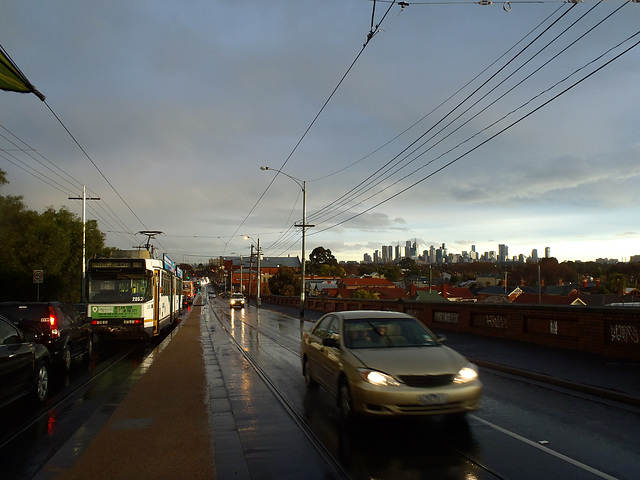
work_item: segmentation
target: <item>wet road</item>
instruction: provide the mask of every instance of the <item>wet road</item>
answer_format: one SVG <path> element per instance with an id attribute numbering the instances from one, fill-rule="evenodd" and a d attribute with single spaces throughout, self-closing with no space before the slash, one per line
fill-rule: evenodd
<path id="1" fill-rule="evenodd" d="M 253 306 L 233 312 L 223 300 L 205 300 L 202 310 L 202 332 L 215 331 L 219 364 L 226 379 L 236 424 L 241 456 L 247 463 L 249 476 L 237 476 L 238 469 L 223 470 L 222 464 L 234 453 L 223 428 L 214 428 L 214 437 L 225 440 L 215 443 L 217 480 L 232 478 L 378 479 L 541 479 L 640 478 L 640 409 L 581 394 L 507 374 L 480 369 L 485 388 L 484 409 L 469 415 L 466 423 L 451 424 L 439 418 L 403 421 L 373 421 L 359 424 L 357 428 L 347 428 L 338 420 L 333 398 L 321 390 L 306 392 L 298 352 L 301 331 L 310 328 L 314 323 Z M 72 437 L 89 442 L 149 364 L 153 345 L 126 344 L 98 344 L 89 366 L 77 362 L 69 375 L 59 376 L 54 394 L 37 413 L 21 402 L 0 411 L 0 477 L 4 480 L 32 478 L 51 456 L 70 449 L 66 442 Z M 320 316 L 309 311 L 306 318 Z"/>
<path id="2" fill-rule="evenodd" d="M 87 441 L 94 436 L 144 370 L 137 370 L 150 356 L 160 339 L 150 342 L 129 341 L 117 342 L 95 342 L 93 355 L 89 362 L 75 361 L 68 373 L 55 368 L 52 373 L 52 382 L 49 398 L 38 408 L 28 401 L 20 400 L 0 410 L 0 476 L 3 480 L 28 479 L 36 475 L 51 457 L 58 452 L 75 433 L 82 430 Z"/>
<path id="3" fill-rule="evenodd" d="M 573 478 L 640 479 L 640 440 L 636 437 L 640 423 L 640 411 L 636 408 L 579 394 L 522 378 L 484 369 L 480 371 L 485 388 L 483 409 L 468 416 L 466 422 L 453 424 L 440 418 L 400 421 L 390 420 L 361 423 L 355 428 L 345 428 L 339 420 L 333 399 L 323 390 L 306 391 L 298 353 L 301 330 L 310 328 L 314 323 L 253 306 L 240 310 L 230 310 L 225 300 L 211 299 L 202 309 L 207 323 L 220 325 L 233 337 L 247 364 L 259 369 L 276 391 L 273 399 L 286 405 L 321 446 L 351 479 L 439 478 L 465 480 L 503 478 L 528 479 Z M 261 470 L 267 479 L 276 466 L 263 463 Z M 297 467 L 299 473 L 310 466 L 301 463 Z M 262 462 L 270 457 L 265 451 Z M 243 411 L 242 415 L 251 415 L 252 411 Z M 251 405 L 250 396 L 244 403 Z"/>

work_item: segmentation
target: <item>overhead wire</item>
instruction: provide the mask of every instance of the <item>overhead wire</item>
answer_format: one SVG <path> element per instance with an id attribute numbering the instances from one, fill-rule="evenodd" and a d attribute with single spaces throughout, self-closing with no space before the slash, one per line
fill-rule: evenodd
<path id="1" fill-rule="evenodd" d="M 45 100 L 43 101 L 49 110 L 80 150 L 111 188 L 114 192 L 127 208 L 145 229 L 149 229 L 133 210 L 118 191 L 94 161 L 59 117 Z"/>
<path id="2" fill-rule="evenodd" d="M 428 129 L 365 179 L 353 187 L 336 200 L 309 216 L 310 221 L 320 222 L 327 212 L 332 215 L 336 210 L 345 206 L 376 182 L 376 176 L 386 174 L 398 160 L 402 162 L 418 150 L 416 149 L 404 156 L 407 152 L 434 129 L 474 96 L 495 77 L 525 52 L 528 48 L 565 15 L 568 11 L 556 19 L 532 40 L 506 62 L 463 99 L 456 104 L 450 111 L 443 116 Z M 528 33 L 517 43 L 489 66 L 493 66 L 517 45 L 521 43 L 553 16 L 561 10 L 561 6 Z M 480 77 L 484 73 L 491 67 L 487 67 L 479 74 L 474 77 L 445 101 L 422 118 L 424 119 L 458 93 L 462 92 L 464 88 Z"/>
<path id="3" fill-rule="evenodd" d="M 378 24 L 374 25 L 375 21 L 372 14 L 371 30 L 367 35 L 366 40 L 359 52 L 321 107 L 313 119 L 284 161 L 278 169 L 274 169 L 275 174 L 255 203 L 233 234 L 236 235 L 260 203 L 282 170 L 289 161 L 325 109 L 326 107 L 351 71 L 363 53 L 372 38 L 379 32 L 379 28 L 382 23 L 395 3 L 395 0 L 392 0 L 387 10 Z M 374 3 L 374 14 L 375 12 L 375 1 Z"/>
<path id="4" fill-rule="evenodd" d="M 577 86 L 640 44 L 640 40 L 596 68 L 563 90 L 542 103 L 513 122 L 468 150 L 422 178 L 403 188 L 399 191 L 380 201 L 370 207 L 328 227 L 312 232 L 311 235 L 318 234 L 336 227 L 356 218 L 393 199 L 438 173 L 471 153 L 527 118 L 539 110 Z M 603 58 L 603 56 L 626 43 L 640 34 L 640 30 L 604 53 L 555 84 L 555 87 L 586 67 Z M 516 111 L 533 100 L 533 98 L 520 107 L 513 111 Z M 513 112 L 495 122 L 492 125 L 505 118 Z M 549 91 L 552 87 L 544 91 Z"/>
<path id="5" fill-rule="evenodd" d="M 84 187 L 84 184 L 43 155 L 4 125 L 0 125 L 3 130 L 15 140 L 13 140 L 5 135 L 0 133 L 0 138 L 2 138 L 15 148 L 15 150 L 22 153 L 68 184 L 69 188 L 64 186 L 11 153 L 6 149 L 0 149 L 0 152 L 4 152 L 12 157 L 16 161 L 14 162 L 4 157 L 8 161 L 69 197 L 76 194 L 78 188 Z M 126 230 L 130 230 L 111 208 L 107 202 L 103 200 L 97 204 L 98 209 L 102 210 L 106 215 Z M 88 203 L 86 208 L 97 217 L 109 228 L 113 229 L 114 227 Z M 94 196 L 99 196 L 90 189 L 87 190 Z M 16 162 L 25 166 L 23 167 L 19 166 Z M 134 235 L 131 231 L 130 235 Z"/>
<path id="6" fill-rule="evenodd" d="M 516 87 L 520 85 L 561 54 L 565 54 L 567 49 L 563 50 L 544 63 L 516 85 L 508 90 L 507 94 L 498 97 L 455 128 L 430 146 L 423 152 L 415 156 L 412 160 L 406 161 L 410 156 L 415 154 L 422 148 L 437 137 L 441 133 L 482 101 L 487 98 L 489 94 L 493 92 L 527 65 L 535 58 L 565 34 L 588 14 L 596 8 L 598 4 L 594 4 L 590 9 L 542 47 L 517 68 L 500 81 L 486 94 L 474 102 L 426 140 L 407 155 L 402 158 L 402 162 L 396 166 L 394 171 L 387 170 L 387 176 L 365 185 L 368 189 L 375 187 L 390 179 L 392 175 L 398 173 L 437 146 L 499 101 L 504 99 L 509 94 L 513 92 Z M 417 171 L 436 161 L 440 156 L 430 161 L 426 164 L 383 189 L 384 191 L 393 186 Z M 581 36 L 578 40 L 584 36 L 603 22 L 609 17 L 606 17 Z M 325 220 L 331 220 L 341 213 L 334 211 L 332 215 L 328 218 L 324 217 Z M 488 81 L 495 77 L 499 71 L 473 92 L 478 92 L 480 88 L 486 85 Z M 464 103 L 471 98 L 471 95 L 457 106 L 450 113 L 454 111 Z M 533 40 L 535 41 L 541 37 L 553 24 Z M 532 40 L 520 53 L 533 44 Z M 351 206 L 351 208 L 358 206 L 362 203 L 362 201 Z M 361 194 L 365 194 L 364 187 L 360 188 Z M 372 198 L 369 195 L 365 200 Z M 624 7 L 623 3 L 618 9 Z M 576 43 L 571 42 L 570 47 Z M 355 201 L 353 197 L 348 200 Z M 616 12 L 612 12 L 609 16 L 613 15 Z M 554 24 L 562 18 L 561 16 Z M 314 216 L 314 221 L 318 221 Z"/>

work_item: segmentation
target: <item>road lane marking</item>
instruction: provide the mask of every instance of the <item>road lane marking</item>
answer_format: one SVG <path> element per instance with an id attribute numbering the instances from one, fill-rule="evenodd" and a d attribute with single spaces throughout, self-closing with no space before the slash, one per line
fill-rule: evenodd
<path id="1" fill-rule="evenodd" d="M 534 441 L 528 439 L 474 415 L 469 415 L 469 417 L 491 428 L 507 435 L 528 445 L 538 449 L 557 458 L 593 474 L 601 478 L 609 480 L 618 480 L 617 478 L 607 474 L 587 465 L 551 449 Z"/>

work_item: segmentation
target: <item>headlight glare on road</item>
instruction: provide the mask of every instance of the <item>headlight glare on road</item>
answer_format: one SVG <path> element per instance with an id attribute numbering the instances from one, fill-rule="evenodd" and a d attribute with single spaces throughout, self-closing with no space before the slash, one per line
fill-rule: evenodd
<path id="1" fill-rule="evenodd" d="M 381 372 L 375 370 L 365 369 L 359 369 L 359 373 L 364 380 L 369 383 L 376 386 L 400 386 L 401 384 L 396 379 L 391 376 Z"/>
<path id="2" fill-rule="evenodd" d="M 477 367 L 473 364 L 469 363 L 462 368 L 458 373 L 454 379 L 454 383 L 462 384 L 470 382 L 475 380 L 478 378 L 478 374 Z"/>

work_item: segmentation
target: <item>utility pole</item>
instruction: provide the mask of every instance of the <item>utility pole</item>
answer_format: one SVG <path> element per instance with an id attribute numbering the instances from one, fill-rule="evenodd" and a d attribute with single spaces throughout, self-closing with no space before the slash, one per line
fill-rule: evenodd
<path id="1" fill-rule="evenodd" d="M 302 202 L 302 224 L 296 225 L 294 226 L 298 228 L 302 228 L 302 247 L 301 270 L 301 282 L 300 305 L 300 318 L 304 317 L 305 290 L 306 282 L 305 276 L 306 234 L 306 229 L 309 227 L 315 227 L 315 225 L 306 224 L 306 182 L 277 169 L 273 169 L 267 166 L 261 166 L 260 169 L 265 171 L 270 170 L 280 173 L 293 180 L 301 188 L 303 197 Z"/>
<path id="2" fill-rule="evenodd" d="M 82 302 L 86 303 L 86 294 L 85 290 L 86 280 L 86 200 L 100 200 L 100 197 L 86 197 L 86 187 L 87 186 L 83 185 L 83 193 L 82 197 L 68 197 L 69 200 L 82 200 L 83 203 L 82 216 L 83 231 L 82 236 L 82 271 L 81 292 L 81 296 Z"/>
<path id="3" fill-rule="evenodd" d="M 261 307 L 261 259 L 260 240 L 258 236 L 257 243 L 257 256 L 258 254 L 257 265 L 258 274 L 257 281 L 257 295 L 256 299 L 257 307 Z"/>

